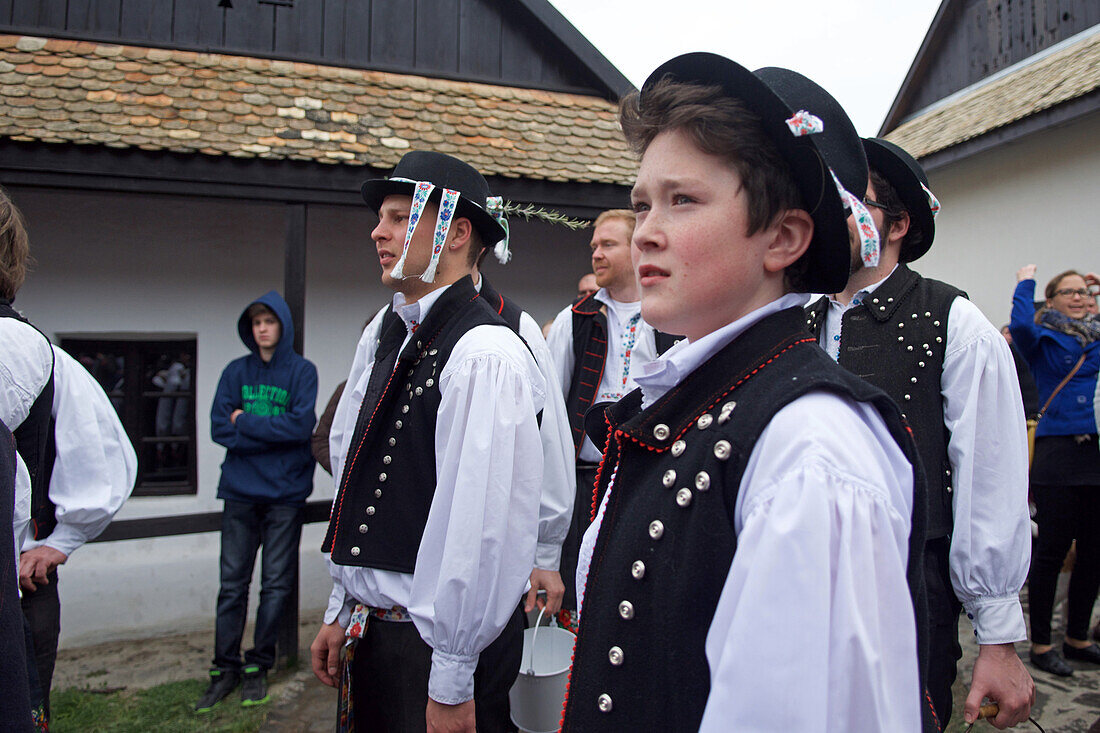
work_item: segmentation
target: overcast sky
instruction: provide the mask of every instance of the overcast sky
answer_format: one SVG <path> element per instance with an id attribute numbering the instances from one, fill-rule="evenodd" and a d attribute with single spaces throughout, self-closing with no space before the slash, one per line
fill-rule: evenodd
<path id="1" fill-rule="evenodd" d="M 667 59 L 688 51 L 709 51 L 722 54 L 751 69 L 770 65 L 794 69 L 818 82 L 842 103 L 862 136 L 875 135 L 893 101 L 940 4 L 938 0 L 752 0 L 551 0 L 552 4 L 584 34 L 635 86 L 640 86 L 650 72 Z"/>

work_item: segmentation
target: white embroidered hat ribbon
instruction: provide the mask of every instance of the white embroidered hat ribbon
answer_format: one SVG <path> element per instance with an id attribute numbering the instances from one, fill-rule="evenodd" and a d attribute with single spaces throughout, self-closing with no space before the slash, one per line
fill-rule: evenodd
<path id="1" fill-rule="evenodd" d="M 862 263 L 867 267 L 874 267 L 878 265 L 880 257 L 880 244 L 878 232 L 870 213 L 862 201 L 844 188 L 834 172 L 829 169 L 840 196 L 850 210 L 855 219 L 857 232 L 860 239 L 861 246 L 860 250 Z"/>
<path id="2" fill-rule="evenodd" d="M 921 187 L 928 199 L 930 209 L 934 220 L 942 208 L 938 200 L 928 187 L 921 183 Z"/>
<path id="3" fill-rule="evenodd" d="M 434 281 L 440 258 L 454 215 L 459 196 L 459 192 L 444 188 L 442 192 L 437 219 L 433 235 L 433 246 L 430 260 L 424 272 L 418 277 L 428 284 Z M 430 182 L 418 181 L 402 178 L 392 178 L 391 180 L 414 184 L 413 198 L 401 256 L 391 272 L 391 277 L 398 279 L 405 279 L 404 269 L 411 240 L 422 216 L 425 207 L 436 186 Z"/>

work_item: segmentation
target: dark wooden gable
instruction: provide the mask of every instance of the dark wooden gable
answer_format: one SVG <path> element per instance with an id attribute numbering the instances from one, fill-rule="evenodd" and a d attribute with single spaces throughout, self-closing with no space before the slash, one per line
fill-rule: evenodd
<path id="1" fill-rule="evenodd" d="M 1095 25 L 1100 23 L 1100 3 L 1096 0 L 943 0 L 879 133 L 884 134 L 895 128 L 905 119 L 948 95 L 967 87 Z"/>
<path id="2" fill-rule="evenodd" d="M 614 99 L 632 87 L 627 80 L 545 0 L 0 0 L 0 32 L 75 38 L 132 44 L 270 57 L 515 86 L 587 93 Z"/>

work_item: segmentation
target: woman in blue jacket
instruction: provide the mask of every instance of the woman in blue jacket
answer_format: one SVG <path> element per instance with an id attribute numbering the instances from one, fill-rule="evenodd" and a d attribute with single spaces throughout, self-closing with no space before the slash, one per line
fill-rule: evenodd
<path id="1" fill-rule="evenodd" d="M 1062 650 L 1065 658 L 1100 664 L 1100 647 L 1088 641 L 1089 618 L 1100 587 L 1100 457 L 1093 403 L 1100 363 L 1100 319 L 1088 314 L 1089 285 L 1100 285 L 1095 274 L 1082 275 L 1072 270 L 1057 275 L 1045 287 L 1045 306 L 1035 311 L 1035 265 L 1028 265 L 1018 270 L 1010 326 L 1013 341 L 1027 360 L 1037 384 L 1041 404 L 1049 403 L 1037 426 L 1031 484 L 1037 508 L 1038 538 L 1030 575 L 1029 592 L 1032 643 L 1030 658 L 1035 667 L 1057 675 L 1070 676 L 1074 670 L 1051 645 L 1051 621 L 1057 578 L 1072 541 L 1077 539 L 1077 559 L 1069 587 L 1067 629 Z"/>

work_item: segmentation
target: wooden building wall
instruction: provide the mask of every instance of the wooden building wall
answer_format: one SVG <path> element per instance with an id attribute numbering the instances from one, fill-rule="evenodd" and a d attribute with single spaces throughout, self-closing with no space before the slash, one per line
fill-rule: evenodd
<path id="1" fill-rule="evenodd" d="M 231 0 L 232 8 L 219 7 L 219 0 L 0 0 L 0 31 L 273 57 L 416 74 L 486 81 L 515 86 L 593 92 L 606 96 L 605 86 L 551 33 L 546 31 L 523 4 L 512 0 Z"/>
<path id="2" fill-rule="evenodd" d="M 942 35 L 936 48 L 927 49 L 933 54 L 917 88 L 905 105 L 902 117 L 912 114 L 949 95 L 1020 61 L 1100 22 L 1100 3 L 1095 0 L 958 0 L 942 19 L 938 31 Z"/>

